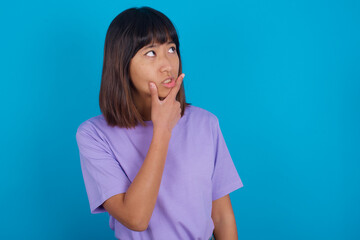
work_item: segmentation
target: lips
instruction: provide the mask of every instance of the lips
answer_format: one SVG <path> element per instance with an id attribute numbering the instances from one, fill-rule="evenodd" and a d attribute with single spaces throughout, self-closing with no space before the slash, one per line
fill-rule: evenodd
<path id="1" fill-rule="evenodd" d="M 175 79 L 173 78 L 168 78 L 164 80 L 161 84 L 163 86 L 167 88 L 172 88 L 174 87 L 176 83 L 175 84 Z"/>
<path id="2" fill-rule="evenodd" d="M 169 77 L 167 78 L 163 81 L 161 82 L 164 83 L 171 83 L 169 82 L 173 81 L 174 78 L 173 77 Z"/>

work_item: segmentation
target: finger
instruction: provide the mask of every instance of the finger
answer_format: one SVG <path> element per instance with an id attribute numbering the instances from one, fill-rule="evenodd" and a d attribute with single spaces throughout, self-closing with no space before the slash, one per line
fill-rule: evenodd
<path id="1" fill-rule="evenodd" d="M 167 97 L 176 99 L 176 96 L 181 86 L 183 80 L 185 76 L 185 75 L 183 72 L 178 78 L 175 83 L 175 85 L 171 90 Z"/>
<path id="2" fill-rule="evenodd" d="M 155 83 L 154 82 L 150 82 L 149 85 L 151 95 L 152 103 L 152 104 L 156 104 L 159 101 L 157 88 Z"/>

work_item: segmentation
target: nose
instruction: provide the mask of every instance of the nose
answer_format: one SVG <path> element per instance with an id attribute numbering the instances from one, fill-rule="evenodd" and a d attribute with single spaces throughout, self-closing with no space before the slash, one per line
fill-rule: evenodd
<path id="1" fill-rule="evenodd" d="M 160 71 L 163 72 L 167 72 L 165 71 L 170 72 L 172 69 L 172 67 L 170 59 L 169 60 L 168 56 L 164 55 L 160 57 Z"/>

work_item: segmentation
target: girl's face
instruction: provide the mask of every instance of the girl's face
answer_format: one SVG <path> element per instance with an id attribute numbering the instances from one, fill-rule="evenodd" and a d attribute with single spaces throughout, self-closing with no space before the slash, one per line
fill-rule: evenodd
<path id="1" fill-rule="evenodd" d="M 179 58 L 176 51 L 176 45 L 171 41 L 162 44 L 156 43 L 147 45 L 140 49 L 130 61 L 130 77 L 137 91 L 135 94 L 136 97 L 139 97 L 144 100 L 150 98 L 151 100 L 151 96 L 149 88 L 149 82 L 154 82 L 157 87 L 159 98 L 165 98 L 173 87 L 166 87 L 162 82 L 170 77 L 175 81 L 178 77 L 179 65 Z"/>

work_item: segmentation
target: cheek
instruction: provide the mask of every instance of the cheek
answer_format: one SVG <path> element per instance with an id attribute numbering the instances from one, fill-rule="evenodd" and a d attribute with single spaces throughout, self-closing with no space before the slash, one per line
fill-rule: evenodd
<path id="1" fill-rule="evenodd" d="M 156 83 L 157 85 L 158 80 L 158 76 L 156 75 L 156 71 L 154 67 L 144 66 L 146 65 L 142 66 L 138 66 L 140 67 L 134 71 L 134 76 L 132 80 L 136 88 L 140 89 L 145 92 L 150 92 L 149 87 L 149 82 L 151 81 Z"/>
<path id="2" fill-rule="evenodd" d="M 146 80 L 149 72 L 147 68 L 147 66 L 141 65 L 139 64 L 130 69 L 130 76 L 134 83 L 136 84 L 140 84 Z"/>
<path id="3" fill-rule="evenodd" d="M 179 58 L 177 57 L 173 59 L 172 64 L 173 69 L 176 70 L 176 74 L 178 72 L 179 68 Z"/>

